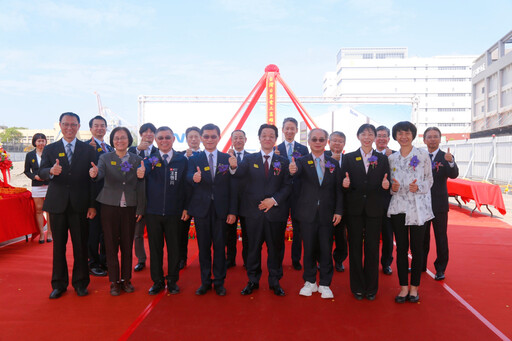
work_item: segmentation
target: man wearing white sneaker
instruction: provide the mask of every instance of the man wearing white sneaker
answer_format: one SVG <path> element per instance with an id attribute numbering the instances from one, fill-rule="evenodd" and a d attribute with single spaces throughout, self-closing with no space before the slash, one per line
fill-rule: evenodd
<path id="1" fill-rule="evenodd" d="M 322 298 L 333 298 L 333 294 L 329 287 L 333 276 L 333 268 L 332 251 L 334 226 L 340 223 L 343 211 L 343 201 L 341 173 L 338 162 L 334 159 L 324 155 L 325 147 L 327 143 L 328 134 L 325 130 L 316 128 L 310 131 L 308 138 L 308 142 L 312 152 L 297 160 L 293 159 L 289 166 L 290 174 L 294 177 L 300 178 L 301 187 L 297 205 L 297 215 L 301 228 L 304 252 L 304 273 L 303 278 L 305 283 L 299 294 L 303 296 L 311 296 L 313 292 L 320 292 Z M 320 276 L 319 287 L 316 283 L 317 271 L 317 260 L 319 254 Z"/>

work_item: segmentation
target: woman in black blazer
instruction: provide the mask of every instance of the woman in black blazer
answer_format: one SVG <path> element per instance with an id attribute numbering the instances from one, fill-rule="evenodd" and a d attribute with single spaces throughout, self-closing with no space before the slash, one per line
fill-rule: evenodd
<path id="1" fill-rule="evenodd" d="M 25 161 L 25 165 L 24 174 L 32 180 L 32 195 L 35 205 L 37 224 L 40 232 L 39 243 L 42 244 L 45 242 L 44 231 L 44 221 L 43 210 L 42 210 L 48 186 L 48 181 L 43 181 L 38 174 L 41 161 L 41 157 L 43 150 L 47 143 L 47 139 L 45 135 L 41 133 L 35 133 L 32 139 L 32 145 L 36 148 L 32 151 L 27 153 Z M 47 222 L 47 242 L 52 242 L 52 236 L 49 219 L 49 214 L 46 218 Z"/>
<path id="2" fill-rule="evenodd" d="M 364 124 L 358 129 L 357 136 L 361 143 L 361 148 L 344 156 L 342 165 L 343 189 L 346 195 L 345 200 L 345 216 L 347 220 L 349 249 L 350 281 L 351 290 L 355 298 L 359 300 L 365 297 L 369 300 L 374 300 L 378 289 L 379 249 L 381 222 L 385 206 L 385 193 L 389 188 L 389 164 L 386 156 L 372 149 L 376 134 L 376 128 L 370 124 Z M 364 264 L 363 261 L 363 250 L 364 252 Z"/>

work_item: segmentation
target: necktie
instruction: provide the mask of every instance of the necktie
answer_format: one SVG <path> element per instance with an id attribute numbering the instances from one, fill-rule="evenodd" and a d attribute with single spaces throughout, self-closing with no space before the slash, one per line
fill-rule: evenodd
<path id="1" fill-rule="evenodd" d="M 145 154 L 144 150 L 142 150 L 139 152 L 139 156 L 143 158 L 145 158 Z"/>
<path id="2" fill-rule="evenodd" d="M 164 154 L 162 157 L 164 160 L 165 167 L 166 166 L 168 165 L 168 161 L 167 160 L 169 156 L 168 154 Z"/>
<path id="3" fill-rule="evenodd" d="M 237 161 L 239 164 L 242 160 L 241 159 L 241 152 L 237 152 Z"/>
<path id="4" fill-rule="evenodd" d="M 108 152 L 109 150 L 107 148 L 106 143 L 105 145 L 104 141 L 101 142 L 101 147 L 104 152 Z"/>
<path id="5" fill-rule="evenodd" d="M 429 155 L 432 162 L 433 159 L 433 154 L 429 153 Z"/>
<path id="6" fill-rule="evenodd" d="M 292 148 L 292 143 L 289 143 L 288 146 L 288 158 L 290 162 L 292 161 L 292 157 L 293 153 Z"/>
<path id="7" fill-rule="evenodd" d="M 68 143 L 66 147 L 66 153 L 68 161 L 68 164 L 71 165 L 72 157 L 73 156 L 72 145 L 71 143 Z"/>
<path id="8" fill-rule="evenodd" d="M 323 178 L 323 174 L 321 164 L 321 160 L 318 156 L 315 160 L 316 162 L 316 169 L 320 185 L 322 184 Z"/>
<path id="9" fill-rule="evenodd" d="M 265 177 L 268 178 L 269 172 L 269 164 L 268 160 L 270 156 L 268 155 L 264 155 L 265 161 L 264 163 Z"/>
<path id="10" fill-rule="evenodd" d="M 214 179 L 215 175 L 214 163 L 213 158 L 213 153 L 210 153 L 209 156 L 208 161 L 211 174 L 212 180 Z"/>

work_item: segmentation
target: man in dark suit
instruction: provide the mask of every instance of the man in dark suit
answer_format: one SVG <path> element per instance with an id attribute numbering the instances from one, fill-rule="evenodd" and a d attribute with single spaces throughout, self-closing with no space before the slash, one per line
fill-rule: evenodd
<path id="1" fill-rule="evenodd" d="M 229 154 L 223 153 L 217 150 L 217 145 L 220 139 L 220 128 L 213 124 L 207 124 L 201 128 L 201 139 L 205 150 L 197 155 L 190 158 L 188 167 L 187 180 L 192 187 L 192 194 L 188 213 L 194 217 L 199 251 L 199 260 L 201 272 L 201 285 L 196 291 L 196 295 L 203 295 L 212 288 L 212 252 L 211 247 L 213 243 L 213 282 L 216 294 L 223 297 L 226 293 L 224 282 L 226 275 L 225 240 L 226 224 L 231 224 L 235 222 L 237 211 L 237 193 L 229 166 Z"/>
<path id="2" fill-rule="evenodd" d="M 334 241 L 336 246 L 333 252 L 334 265 L 337 272 L 344 272 L 345 269 L 343 263 L 348 255 L 346 222 L 343 216 L 341 222 L 334 227 Z M 325 151 L 325 155 L 334 158 L 337 162 L 340 168 L 340 170 L 343 162 L 343 151 L 345 146 L 346 138 L 345 133 L 338 131 L 334 131 L 329 137 L 329 141 L 330 151 Z"/>
<path id="3" fill-rule="evenodd" d="M 80 127 L 80 117 L 74 113 L 67 112 L 60 115 L 59 122 L 63 138 L 45 147 L 42 156 L 42 161 L 39 174 L 42 179 L 50 181 L 43 209 L 50 213 L 54 240 L 53 249 L 52 291 L 49 299 L 59 298 L 67 289 L 69 282 L 66 254 L 66 246 L 68 238 L 68 230 L 71 235 L 74 259 L 72 278 L 72 284 L 78 296 L 84 296 L 88 294 L 87 287 L 90 281 L 89 276 L 87 256 L 88 227 L 87 219 L 93 219 L 96 213 L 92 182 L 89 176 L 89 169 L 96 160 L 94 149 L 86 143 L 80 141 L 75 137 Z"/>
<path id="4" fill-rule="evenodd" d="M 130 147 L 128 151 L 137 155 L 144 159 L 148 158 L 151 154 L 156 153 L 158 149 L 153 144 L 156 131 L 156 127 L 151 123 L 144 123 L 139 129 L 140 141 L 138 145 Z M 134 244 L 135 254 L 138 260 L 134 270 L 136 272 L 143 270 L 145 267 L 146 256 L 144 244 L 144 232 L 146 224 L 145 218 L 142 218 L 140 221 L 136 222 L 134 240 Z"/>
<path id="5" fill-rule="evenodd" d="M 432 161 L 433 185 L 431 189 L 432 210 L 435 216 L 435 218 L 425 223 L 426 228 L 425 232 L 424 247 L 424 263 L 423 270 L 426 271 L 427 260 L 430 247 L 430 224 L 433 228 L 436 242 L 437 257 L 434 263 L 436 271 L 435 280 L 444 280 L 449 254 L 447 232 L 447 226 L 449 206 L 448 201 L 447 182 L 447 178 L 454 179 L 458 177 L 459 171 L 453 156 L 450 152 L 449 147 L 446 153 L 439 149 L 439 145 L 441 141 L 441 131 L 436 127 L 428 127 L 424 133 L 424 142 L 427 146 L 430 157 Z"/>
<path id="6" fill-rule="evenodd" d="M 288 168 L 289 163 L 287 158 L 274 153 L 274 147 L 278 134 L 278 129 L 274 125 L 264 124 L 259 127 L 258 134 L 262 151 L 248 155 L 239 165 L 234 155 L 230 160 L 237 166 L 234 177 L 246 182 L 240 208 L 240 215 L 246 218 L 248 241 L 247 273 L 249 281 L 246 287 L 241 291 L 241 295 L 250 295 L 254 290 L 259 288 L 259 282 L 262 273 L 261 266 L 261 251 L 263 242 L 266 242 L 268 252 L 267 265 L 269 273 L 268 281 L 270 289 L 278 296 L 286 295 L 279 282 L 283 275 L 282 263 L 284 256 L 284 236 L 289 212 L 288 199 L 291 192 L 291 181 Z"/>
<path id="7" fill-rule="evenodd" d="M 278 145 L 278 154 L 287 158 L 290 163 L 293 156 L 296 159 L 309 153 L 309 151 L 307 147 L 299 143 L 294 141 L 296 135 L 298 131 L 298 123 L 296 119 L 290 117 L 283 119 L 283 124 L 282 131 L 285 139 L 282 143 Z M 293 231 L 293 237 L 291 255 L 292 265 L 295 270 L 301 270 L 302 268 L 300 261 L 302 250 L 302 242 L 299 222 L 295 217 L 296 212 L 295 207 L 300 190 L 300 180 L 293 179 L 293 186 L 292 193 L 289 198 L 291 211 L 290 214 L 292 219 Z"/>
<path id="8" fill-rule="evenodd" d="M 89 269 L 91 275 L 98 276 L 106 276 L 107 274 L 106 255 L 104 242 L 103 231 L 101 224 L 101 213 L 100 206 L 98 203 L 97 208 L 97 213 L 95 217 L 89 221 L 89 237 L 88 241 Z M 104 117 L 98 115 L 92 118 L 89 122 L 90 131 L 92 135 L 92 137 L 89 143 L 95 150 L 96 158 L 95 164 L 98 164 L 99 157 L 103 154 L 113 151 L 113 148 L 107 144 L 104 140 L 107 128 L 107 123 Z M 95 198 L 100 193 L 105 181 L 103 179 L 94 183 L 94 188 Z"/>
<path id="9" fill-rule="evenodd" d="M 156 129 L 156 141 L 159 149 L 149 157 L 145 159 L 143 168 L 146 181 L 146 192 L 147 198 L 146 219 L 150 252 L 150 272 L 154 284 L 149 290 L 149 295 L 156 295 L 165 288 L 165 282 L 163 268 L 164 238 L 167 248 L 168 265 L 167 286 L 169 293 L 174 294 L 180 293 L 177 284 L 179 277 L 179 244 L 182 231 L 181 221 L 190 219 L 187 213 L 188 202 L 186 176 L 188 168 L 188 159 L 172 149 L 175 138 L 173 132 L 169 127 L 164 126 Z"/>
<path id="10" fill-rule="evenodd" d="M 393 230 L 391 222 L 391 218 L 387 217 L 387 212 L 391 198 L 391 194 L 388 190 L 385 195 L 385 209 L 382 220 L 381 235 L 382 242 L 381 261 L 382 270 L 385 275 L 391 275 L 392 273 L 391 265 L 393 260 Z M 376 128 L 376 132 L 377 132 L 375 141 L 376 151 L 388 157 L 390 155 L 395 152 L 388 148 L 388 144 L 390 140 L 390 129 L 384 126 L 380 126 Z"/>
<path id="11" fill-rule="evenodd" d="M 295 178 L 300 178 L 301 186 L 300 195 L 296 205 L 297 211 L 296 216 L 301 225 L 301 230 L 304 247 L 304 273 L 303 278 L 305 283 L 299 294 L 305 296 L 311 296 L 313 292 L 320 292 L 323 299 L 333 298 L 333 294 L 330 288 L 333 272 L 332 250 L 334 226 L 338 225 L 341 221 L 343 210 L 343 199 L 340 169 L 338 163 L 335 159 L 325 156 L 325 148 L 328 138 L 328 134 L 325 130 L 316 128 L 309 132 L 308 142 L 312 152 L 296 161 L 292 159 L 290 166 L 290 174 Z M 320 267 L 320 276 L 319 287 L 316 283 L 317 269 L 317 259 Z"/>
<path id="12" fill-rule="evenodd" d="M 238 238 L 237 233 L 238 220 L 240 221 L 242 240 L 242 255 L 244 267 L 246 267 L 247 261 L 248 243 L 245 217 L 241 216 L 238 216 L 234 224 L 229 224 L 226 236 L 226 246 L 227 268 L 236 266 L 236 258 L 237 250 L 236 246 Z M 228 153 L 235 156 L 238 163 L 241 163 L 245 157 L 250 154 L 244 149 L 245 144 L 247 140 L 245 132 L 242 130 L 236 130 L 231 133 L 232 148 Z M 244 183 L 240 180 L 236 180 L 238 189 L 238 205 L 240 205 L 242 198 Z"/>
<path id="13" fill-rule="evenodd" d="M 187 128 L 185 134 L 187 143 L 189 148 L 184 151 L 178 152 L 183 155 L 188 159 L 193 156 L 197 155 L 201 152 L 200 147 L 201 140 L 200 139 L 200 129 L 194 126 Z M 189 219 L 180 221 L 182 232 L 180 236 L 179 249 L 180 247 L 180 253 L 179 270 L 183 269 L 187 265 L 188 251 L 189 232 L 192 218 L 191 220 L 190 216 Z"/>

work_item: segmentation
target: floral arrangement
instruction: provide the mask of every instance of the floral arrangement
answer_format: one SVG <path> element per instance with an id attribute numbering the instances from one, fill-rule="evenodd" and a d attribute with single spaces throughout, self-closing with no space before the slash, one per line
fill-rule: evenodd
<path id="1" fill-rule="evenodd" d="M 148 160 L 151 164 L 153 170 L 155 166 L 159 163 L 159 159 L 157 157 L 153 156 L 151 157 L 149 157 Z"/>
<path id="2" fill-rule="evenodd" d="M 415 170 L 415 169 L 418 165 L 419 164 L 419 160 L 417 156 L 415 154 L 411 159 L 410 164 L 409 162 L 409 166 L 413 167 L 413 170 Z"/>
<path id="3" fill-rule="evenodd" d="M 374 155 L 369 158 L 368 159 L 369 165 L 371 165 L 373 169 L 374 168 L 378 165 L 378 160 L 377 156 Z"/>
<path id="4" fill-rule="evenodd" d="M 432 167 L 433 171 L 434 169 L 438 172 L 440 167 L 444 167 L 443 166 L 442 162 L 438 162 L 432 161 Z"/>
<path id="5" fill-rule="evenodd" d="M 8 183 L 8 178 L 10 181 L 10 172 L 13 168 L 13 164 L 11 160 L 10 161 L 10 156 L 5 149 L 4 150 L 0 144 L 0 170 L 2 174 L 2 180 L 0 180 L 0 187 L 11 187 Z"/>
<path id="6" fill-rule="evenodd" d="M 325 165 L 326 168 L 329 169 L 329 170 L 331 174 L 333 173 L 335 169 L 335 165 L 329 161 L 327 161 Z"/>
<path id="7" fill-rule="evenodd" d="M 218 164 L 217 169 L 217 174 L 222 174 L 224 175 L 228 170 L 229 166 L 226 164 L 227 165 L 222 164 Z"/>
<path id="8" fill-rule="evenodd" d="M 273 167 L 274 175 L 279 175 L 281 171 L 281 163 L 278 161 L 277 161 L 273 163 Z"/>

